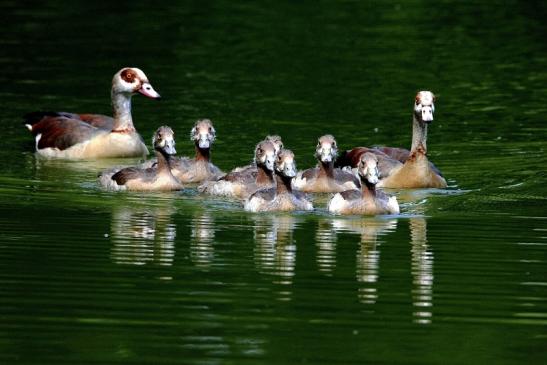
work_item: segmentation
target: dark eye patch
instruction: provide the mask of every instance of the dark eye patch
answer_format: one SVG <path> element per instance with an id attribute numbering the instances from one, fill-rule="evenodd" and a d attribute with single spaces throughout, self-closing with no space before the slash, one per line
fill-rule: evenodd
<path id="1" fill-rule="evenodd" d="M 133 83 L 136 77 L 136 73 L 132 70 L 130 69 L 126 69 L 122 71 L 120 77 L 125 81 L 129 83 Z"/>

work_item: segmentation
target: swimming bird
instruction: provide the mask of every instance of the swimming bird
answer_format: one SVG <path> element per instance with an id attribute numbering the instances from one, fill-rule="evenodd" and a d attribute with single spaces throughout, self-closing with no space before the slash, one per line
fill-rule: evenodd
<path id="1" fill-rule="evenodd" d="M 141 137 L 137 132 L 134 126 L 131 111 L 131 97 L 137 93 L 157 100 L 161 96 L 155 91 L 142 70 L 132 67 L 126 67 L 117 72 L 112 79 L 111 96 L 114 118 L 96 114 L 79 114 L 63 112 L 31 112 L 25 116 L 25 124 L 35 138 L 36 152 L 43 157 L 73 159 L 125 157 L 143 156 L 148 154 L 148 150 Z"/>
<path id="2" fill-rule="evenodd" d="M 325 193 L 330 193 L 339 192 L 352 189 L 358 189 L 360 186 L 359 180 L 351 173 L 334 167 L 334 162 L 337 155 L 337 146 L 336 141 L 332 135 L 326 135 L 319 137 L 315 155 L 318 161 L 318 167 L 308 169 L 299 173 L 293 181 L 293 188 L 304 192 Z"/>
<path id="3" fill-rule="evenodd" d="M 307 200 L 306 195 L 299 191 L 293 191 L 291 184 L 292 180 L 296 175 L 297 170 L 292 151 L 283 148 L 278 154 L 275 163 L 275 173 L 276 185 L 272 187 L 260 189 L 251 195 L 244 203 L 244 209 L 253 212 L 278 211 L 290 211 L 301 210 L 308 211 L 313 210 L 313 206 L 311 202 Z"/>
<path id="4" fill-rule="evenodd" d="M 328 211 L 332 213 L 339 214 L 380 215 L 379 214 L 399 214 L 399 205 L 395 196 L 389 196 L 380 190 L 376 190 L 376 185 L 378 182 L 378 159 L 375 154 L 368 152 L 360 155 L 360 161 L 357 168 L 361 181 L 361 190 L 349 190 L 335 194 L 328 203 Z"/>
<path id="5" fill-rule="evenodd" d="M 153 137 L 153 144 L 157 160 L 155 167 L 144 168 L 140 167 L 129 167 L 121 169 L 112 169 L 104 172 L 99 175 L 99 180 L 102 186 L 111 190 L 140 190 L 160 191 L 179 190 L 184 187 L 179 180 L 172 174 L 170 164 L 171 156 L 176 153 L 174 137 L 174 133 L 170 127 L 166 126 L 158 128 Z"/>
<path id="6" fill-rule="evenodd" d="M 273 172 L 274 168 L 274 164 L 276 157 L 276 150 L 274 144 L 269 141 L 265 140 L 258 143 L 255 149 L 254 158 L 254 162 L 256 166 L 256 173 L 249 173 L 248 169 L 240 170 L 235 169 L 217 181 L 207 181 L 198 187 L 199 192 L 215 195 L 245 198 L 260 188 L 273 186 L 274 182 Z"/>
<path id="7" fill-rule="evenodd" d="M 377 155 L 380 165 L 380 179 L 376 187 L 395 188 L 444 188 L 448 185 L 440 172 L 427 158 L 427 134 L 428 126 L 433 120 L 435 108 L 435 95 L 429 91 L 419 91 L 415 97 L 413 115 L 413 128 L 412 143 L 410 151 L 401 148 L 385 147 L 372 148 L 362 147 L 357 147 L 342 154 L 337 161 L 337 166 L 347 166 L 356 167 L 360 160 L 361 155 L 367 152 L 371 152 Z"/>
<path id="8" fill-rule="evenodd" d="M 196 121 L 190 133 L 190 139 L 194 142 L 196 154 L 194 158 L 186 157 L 172 157 L 170 161 L 171 170 L 174 176 L 178 178 L 183 183 L 199 183 L 208 180 L 216 180 L 225 175 L 218 167 L 211 163 L 211 147 L 216 138 L 216 132 L 210 119 L 201 119 Z M 154 166 L 156 162 L 153 158 L 142 165 L 144 167 Z"/>
<path id="9" fill-rule="evenodd" d="M 243 173 L 251 175 L 249 177 L 254 180 L 256 176 L 257 172 L 257 167 L 254 159 L 249 165 L 234 168 L 231 172 Z M 276 156 L 283 147 L 283 143 L 281 137 L 278 135 L 267 135 L 264 140 L 270 142 L 274 145 L 275 151 Z"/>

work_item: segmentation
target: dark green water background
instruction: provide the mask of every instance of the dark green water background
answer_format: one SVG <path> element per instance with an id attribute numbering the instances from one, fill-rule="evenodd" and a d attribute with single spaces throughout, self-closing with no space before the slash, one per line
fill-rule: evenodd
<path id="1" fill-rule="evenodd" d="M 0 2 L 0 107 L 0 364 L 471 364 L 538 364 L 547 362 L 547 141 L 547 7 L 543 1 L 293 1 L 238 2 L 230 1 L 140 2 Z M 417 90 L 433 90 L 438 96 L 436 118 L 430 129 L 429 154 L 450 182 L 447 190 L 396 191 L 403 209 L 400 217 L 332 217 L 325 212 L 326 196 L 316 199 L 317 211 L 311 214 L 247 214 L 239 202 L 198 196 L 193 187 L 174 194 L 104 193 L 95 182 L 97 171 L 122 161 L 79 162 L 43 161 L 34 157 L 32 139 L 21 123 L 21 114 L 39 109 L 110 113 L 109 91 L 112 74 L 125 65 L 141 67 L 165 99 L 158 103 L 136 95 L 133 102 L 135 124 L 147 142 L 158 125 L 168 124 L 177 132 L 179 154 L 193 154 L 188 134 L 195 118 L 212 118 L 219 136 L 212 157 L 225 170 L 250 161 L 254 144 L 268 133 L 278 133 L 295 153 L 300 168 L 312 166 L 316 137 L 332 132 L 342 148 L 374 144 L 410 146 L 412 100 Z"/>

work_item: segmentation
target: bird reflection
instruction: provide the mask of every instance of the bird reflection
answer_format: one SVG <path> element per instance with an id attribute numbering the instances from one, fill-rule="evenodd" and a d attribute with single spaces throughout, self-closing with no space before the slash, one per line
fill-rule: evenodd
<path id="1" fill-rule="evenodd" d="M 254 252 L 255 262 L 259 271 L 262 273 L 272 275 L 274 278 L 273 283 L 282 285 L 287 287 L 279 292 L 279 300 L 290 300 L 292 293 L 288 288 L 293 282 L 293 278 L 295 274 L 296 256 L 296 246 L 293 237 L 293 232 L 296 226 L 296 217 L 289 215 L 257 215 L 253 217 L 254 221 L 254 233 L 255 247 Z"/>
<path id="2" fill-rule="evenodd" d="M 319 221 L 316 233 L 317 257 L 317 264 L 320 271 L 330 276 L 336 267 L 336 242 L 337 240 L 336 233 L 329 221 Z"/>
<path id="3" fill-rule="evenodd" d="M 144 207 L 140 206 L 118 206 L 114 208 L 111 224 L 111 240 L 113 245 L 111 251 L 111 258 L 115 263 L 122 264 L 142 265 L 151 263 L 169 266 L 173 264 L 175 251 L 174 246 L 176 234 L 176 227 L 172 222 L 173 209 L 169 200 L 168 205 Z"/>
<path id="4" fill-rule="evenodd" d="M 214 251 L 213 242 L 215 237 L 214 220 L 208 211 L 201 211 L 196 214 L 192 221 L 191 226 L 190 257 L 191 261 L 197 266 L 203 268 L 209 268 L 213 262 L 214 256 Z"/>
<path id="5" fill-rule="evenodd" d="M 378 280 L 380 253 L 379 247 L 381 242 L 380 238 L 388 233 L 396 230 L 397 224 L 397 219 L 391 219 L 387 220 L 374 218 L 360 218 L 356 219 L 334 219 L 332 223 L 335 230 L 341 232 L 348 232 L 355 233 L 360 235 L 360 244 L 356 256 L 356 279 L 361 284 L 358 289 L 358 298 L 361 303 L 366 304 L 373 304 L 377 302 L 378 296 L 376 285 Z"/>
<path id="6" fill-rule="evenodd" d="M 432 310 L 433 266 L 433 253 L 429 250 L 427 242 L 427 223 L 425 218 L 421 217 L 414 217 L 409 220 L 411 239 L 411 269 L 413 280 L 412 296 L 414 309 L 413 315 L 415 323 L 428 324 L 432 322 Z"/>

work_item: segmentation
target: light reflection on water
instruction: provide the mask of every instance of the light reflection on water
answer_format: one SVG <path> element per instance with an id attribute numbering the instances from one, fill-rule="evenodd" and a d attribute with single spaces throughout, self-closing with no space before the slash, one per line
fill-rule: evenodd
<path id="1" fill-rule="evenodd" d="M 191 220 L 190 247 L 190 260 L 198 267 L 205 269 L 209 268 L 213 262 L 215 254 L 214 255 L 215 223 L 213 217 L 208 211 L 201 211 L 197 210 Z"/>
<path id="2" fill-rule="evenodd" d="M 394 219 L 357 218 L 349 219 L 339 219 L 333 219 L 332 224 L 334 231 L 343 232 L 350 232 L 360 236 L 360 241 L 356 253 L 356 279 L 360 284 L 357 295 L 360 302 L 364 304 L 375 304 L 378 299 L 378 293 L 376 285 L 380 274 L 379 266 L 380 258 L 380 246 L 383 241 L 381 237 L 396 230 L 398 221 Z"/>
<path id="3" fill-rule="evenodd" d="M 118 206 L 113 207 L 110 238 L 112 243 L 111 258 L 115 263 L 122 264 L 142 265 L 152 263 L 168 266 L 172 265 L 174 261 L 175 251 L 176 227 L 171 220 L 175 210 L 168 200 L 165 206 L 148 207 Z"/>
<path id="4" fill-rule="evenodd" d="M 0 363 L 187 363 L 191 364 L 404 363 L 429 364 L 450 363 L 545 364 L 547 311 L 545 208 L 545 112 L 546 108 L 545 7 L 541 1 L 479 1 L 468 3 L 421 1 L 375 3 L 369 2 L 273 3 L 269 5 L 224 1 L 175 3 L 161 7 L 151 3 L 115 8 L 73 2 L 70 7 L 26 6 L 10 1 L 0 5 L 5 16 L 1 81 L 10 91 L 1 93 L 4 106 L 0 166 L 0 315 Z M 410 105 L 416 89 L 429 88 L 438 94 L 437 118 L 429 130 L 431 159 L 448 178 L 449 190 L 396 191 L 403 215 L 390 218 L 334 217 L 324 214 L 325 201 L 318 202 L 319 211 L 303 215 L 249 215 L 242 211 L 240 202 L 202 198 L 192 189 L 171 194 L 119 194 L 101 191 L 96 183 L 96 173 L 113 165 L 132 165 L 136 160 L 67 162 L 37 160 L 32 152 L 33 140 L 20 124 L 21 114 L 38 109 L 109 113 L 108 89 L 113 71 L 136 59 L 165 99 L 161 104 L 134 99 L 135 125 L 147 143 L 158 124 L 170 124 L 176 131 L 179 154 L 192 155 L 192 145 L 185 136 L 196 118 L 211 117 L 219 134 L 213 151 L 215 164 L 226 170 L 249 162 L 256 140 L 269 133 L 280 134 L 296 155 L 300 169 L 315 165 L 313 150 L 317 136 L 332 132 L 343 148 L 374 144 L 410 146 Z M 99 20 L 66 32 L 66 21 L 92 10 Z M 454 356 L 454 338 L 469 339 Z M 68 43 L 73 51 L 54 57 Z M 138 39 L 139 47 L 127 47 L 128 39 Z M 128 19 L 121 28 L 117 13 Z"/>
<path id="5" fill-rule="evenodd" d="M 336 234 L 336 230 L 329 220 L 319 220 L 315 236 L 316 238 L 317 251 L 316 258 L 317 264 L 319 271 L 327 275 L 332 275 L 332 273 L 336 267 L 336 243 L 337 239 Z"/>
<path id="6" fill-rule="evenodd" d="M 254 250 L 254 259 L 257 270 L 261 273 L 272 277 L 272 283 L 284 286 L 278 290 L 278 300 L 290 300 L 292 295 L 292 291 L 290 287 L 293 283 L 295 272 L 297 249 L 293 235 L 298 223 L 298 218 L 292 215 L 284 214 L 263 215 L 259 214 L 252 217 L 253 224 Z"/>
<path id="7" fill-rule="evenodd" d="M 386 236 L 396 231 L 402 218 L 339 217 L 321 218 L 317 221 L 315 239 L 317 271 L 331 277 L 336 267 L 336 255 L 338 234 L 355 235 L 359 237 L 355 252 L 355 277 L 358 284 L 357 297 L 362 304 L 373 305 L 379 300 L 378 283 L 381 277 L 381 248 Z M 175 210 L 172 199 L 167 199 L 151 207 L 125 205 L 113 207 L 110 238 L 112 243 L 111 258 L 117 264 L 130 264 L 137 265 L 154 264 L 171 267 L 175 260 L 175 243 L 177 236 L 177 228 L 173 221 Z M 277 289 L 277 300 L 291 300 L 297 262 L 297 246 L 294 236 L 302 221 L 302 217 L 288 214 L 258 215 L 251 215 L 254 243 L 254 264 L 258 272 L 270 278 L 273 285 L 281 285 Z M 428 324 L 432 323 L 433 291 L 433 265 L 434 257 L 427 240 L 427 221 L 425 217 L 413 216 L 402 220 L 408 223 L 410 234 L 410 252 L 411 264 L 413 315 L 415 323 Z M 189 245 L 189 259 L 198 268 L 209 270 L 215 262 L 215 251 L 214 247 L 216 235 L 214 212 L 206 209 L 195 211 L 192 215 L 188 240 L 182 236 L 177 238 Z"/>
<path id="8" fill-rule="evenodd" d="M 433 292 L 433 285 L 434 281 L 433 270 L 433 265 L 434 257 L 432 252 L 427 243 L 427 222 L 425 218 L 421 217 L 414 217 L 409 220 L 411 240 L 411 257 L 412 263 L 411 267 L 413 287 L 412 292 L 413 305 L 415 308 L 413 313 L 415 322 L 422 324 L 428 324 L 432 322 Z"/>

